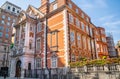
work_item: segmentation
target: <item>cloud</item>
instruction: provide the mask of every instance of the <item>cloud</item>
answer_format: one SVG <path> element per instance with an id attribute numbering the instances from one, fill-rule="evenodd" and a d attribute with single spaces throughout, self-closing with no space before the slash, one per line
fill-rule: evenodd
<path id="1" fill-rule="evenodd" d="M 120 21 L 114 21 L 112 22 L 107 22 L 103 24 L 104 26 L 111 27 L 120 26 Z"/>
<path id="2" fill-rule="evenodd" d="M 107 7 L 106 0 L 94 0 L 96 4 L 100 7 L 104 7 L 103 8 Z"/>
<path id="3" fill-rule="evenodd" d="M 113 29 L 117 30 L 119 28 L 120 29 L 119 25 L 120 27 L 120 20 L 118 18 L 116 21 L 117 15 L 108 15 L 103 17 L 102 17 L 97 20 L 102 24 L 103 28 L 104 27 L 108 30 L 113 30 Z"/>
<path id="4" fill-rule="evenodd" d="M 79 6 L 84 9 L 89 9 L 102 8 L 106 8 L 107 7 L 106 0 L 79 0 L 81 1 L 77 2 L 77 4 L 81 4 Z M 75 1 L 74 0 L 74 2 L 75 2 Z"/>
<path id="5" fill-rule="evenodd" d="M 114 17 L 115 19 L 115 15 L 110 15 L 106 16 L 99 18 L 99 21 L 111 21 Z"/>
<path id="6" fill-rule="evenodd" d="M 106 31 L 106 33 L 118 34 L 120 34 L 120 31 L 116 29 L 112 30 Z"/>

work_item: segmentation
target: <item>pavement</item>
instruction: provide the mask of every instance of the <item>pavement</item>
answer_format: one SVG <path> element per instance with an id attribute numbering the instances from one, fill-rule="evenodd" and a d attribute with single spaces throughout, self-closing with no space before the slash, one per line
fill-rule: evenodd
<path id="1" fill-rule="evenodd" d="M 5 77 L 0 77 L 0 79 L 40 79 L 38 78 L 16 78 L 14 77 L 15 78 L 11 77 L 3 78 Z"/>

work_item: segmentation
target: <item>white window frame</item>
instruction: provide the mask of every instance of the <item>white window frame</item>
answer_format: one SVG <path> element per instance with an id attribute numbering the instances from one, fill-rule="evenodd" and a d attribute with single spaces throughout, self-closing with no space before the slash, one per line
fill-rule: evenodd
<path id="1" fill-rule="evenodd" d="M 73 15 L 69 13 L 69 21 L 70 23 L 74 23 L 74 19 Z"/>
<path id="2" fill-rule="evenodd" d="M 74 31 L 70 31 L 70 41 L 72 45 L 75 45 L 75 32 Z"/>
<path id="3" fill-rule="evenodd" d="M 81 27 L 84 32 L 85 28 L 85 27 L 83 22 L 81 22 Z"/>
<path id="4" fill-rule="evenodd" d="M 57 9 L 57 3 L 56 3 L 54 4 L 53 5 L 53 10 Z"/>
<path id="5" fill-rule="evenodd" d="M 36 67 L 37 69 L 41 69 L 42 67 L 42 59 L 40 58 L 36 58 Z"/>
<path id="6" fill-rule="evenodd" d="M 58 66 L 58 58 L 56 57 L 51 57 L 51 68 L 57 68 Z M 53 65 L 53 63 L 54 63 L 54 64 Z"/>
<path id="7" fill-rule="evenodd" d="M 41 52 L 41 38 L 38 38 L 36 41 L 36 50 L 40 50 L 40 54 Z M 38 46 L 38 40 L 40 40 L 39 43 L 39 49 Z"/>
<path id="8" fill-rule="evenodd" d="M 77 41 L 78 47 L 81 47 L 81 35 L 79 34 L 77 34 Z"/>
<path id="9" fill-rule="evenodd" d="M 78 18 L 76 18 L 76 26 L 79 27 L 80 27 L 80 23 Z"/>
<path id="10" fill-rule="evenodd" d="M 86 25 L 86 32 L 89 33 L 89 27 L 90 26 Z"/>
<path id="11" fill-rule="evenodd" d="M 41 32 L 42 30 L 42 23 L 39 22 L 37 25 L 37 32 Z"/>
<path id="12" fill-rule="evenodd" d="M 76 8 L 76 13 L 79 14 L 79 10 L 80 9 Z"/>
<path id="13" fill-rule="evenodd" d="M 89 22 L 89 18 L 87 16 L 86 21 Z"/>
<path id="14" fill-rule="evenodd" d="M 82 18 L 86 17 L 84 15 L 84 13 L 81 14 Z"/>
<path id="15" fill-rule="evenodd" d="M 92 36 L 93 35 L 92 28 L 90 28 L 90 35 Z"/>
<path id="16" fill-rule="evenodd" d="M 68 3 L 69 8 L 73 9 L 72 8 L 72 4 L 70 3 Z"/>

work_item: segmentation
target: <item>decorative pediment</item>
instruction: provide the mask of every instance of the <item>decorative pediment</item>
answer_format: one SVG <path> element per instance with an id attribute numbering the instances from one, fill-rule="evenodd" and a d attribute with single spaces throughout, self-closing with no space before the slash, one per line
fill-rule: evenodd
<path id="1" fill-rule="evenodd" d="M 19 23 L 24 20 L 26 19 L 26 12 L 25 11 L 21 11 L 21 12 L 18 17 L 19 19 Z"/>
<path id="2" fill-rule="evenodd" d="M 56 52 L 53 52 L 51 57 L 57 57 L 57 56 Z"/>
<path id="3" fill-rule="evenodd" d="M 36 8 L 30 5 L 29 6 L 26 11 L 26 12 L 29 16 L 34 17 L 40 18 L 44 16 L 45 15 Z"/>

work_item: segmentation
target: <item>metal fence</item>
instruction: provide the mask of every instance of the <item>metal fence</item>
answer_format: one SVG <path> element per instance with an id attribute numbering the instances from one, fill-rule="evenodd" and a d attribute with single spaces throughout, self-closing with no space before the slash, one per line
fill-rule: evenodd
<path id="1" fill-rule="evenodd" d="M 111 65 L 101 66 L 88 66 L 77 68 L 70 68 L 68 72 L 66 74 L 64 70 L 64 69 L 57 68 L 53 69 L 49 69 L 50 73 L 50 79 L 120 79 L 120 65 L 116 64 L 109 64 Z M 25 72 L 24 76 L 28 78 L 36 78 L 43 79 L 47 79 L 47 76 L 45 72 L 45 69 L 37 69 L 35 70 L 25 70 Z"/>
<path id="2" fill-rule="evenodd" d="M 25 70 L 24 77 L 29 78 L 34 78 L 47 79 L 47 75 L 49 75 L 45 73 L 45 69 L 38 69 L 34 70 Z M 56 68 L 54 69 L 49 69 L 50 77 L 52 79 L 66 79 L 66 74 L 64 74 L 62 69 Z"/>

